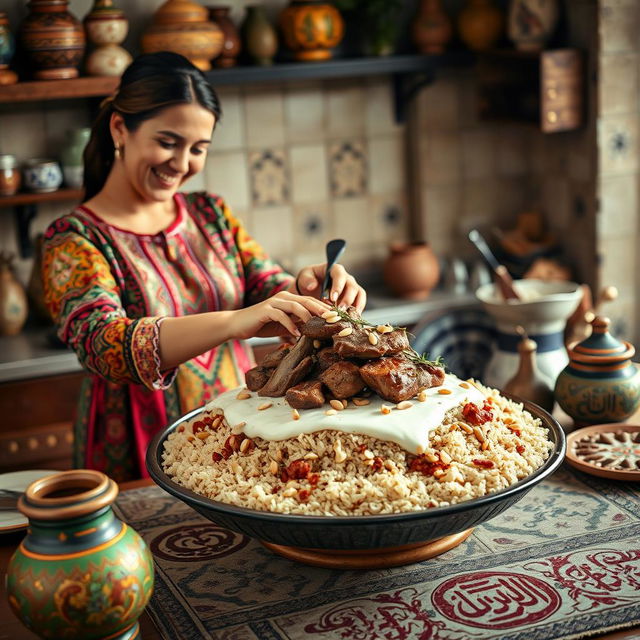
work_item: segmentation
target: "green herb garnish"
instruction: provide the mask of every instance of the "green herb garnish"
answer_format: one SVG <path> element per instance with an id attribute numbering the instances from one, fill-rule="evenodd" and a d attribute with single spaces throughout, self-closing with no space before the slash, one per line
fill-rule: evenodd
<path id="1" fill-rule="evenodd" d="M 405 356 L 415 364 L 420 365 L 427 365 L 431 366 L 445 368 L 445 363 L 441 356 L 439 356 L 434 360 L 428 360 L 428 354 L 420 354 L 411 348 L 410 350 L 404 350 L 403 353 Z"/>
<path id="2" fill-rule="evenodd" d="M 378 325 L 370 322 L 362 318 L 354 318 L 345 311 L 338 308 L 334 306 L 332 309 L 342 320 L 349 322 L 353 325 L 357 327 L 366 328 L 376 328 Z M 403 327 L 388 325 L 386 326 L 391 326 L 392 330 L 406 331 L 406 327 Z"/>

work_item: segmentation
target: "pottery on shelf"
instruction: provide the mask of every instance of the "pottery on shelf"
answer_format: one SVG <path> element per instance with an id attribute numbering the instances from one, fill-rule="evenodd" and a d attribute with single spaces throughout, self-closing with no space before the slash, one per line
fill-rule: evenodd
<path id="1" fill-rule="evenodd" d="M 113 0 L 95 0 L 91 11 L 85 16 L 83 23 L 89 42 L 95 47 L 87 58 L 85 65 L 86 70 L 89 75 L 100 76 L 120 76 L 133 59 L 130 53 L 120 46 L 128 32 L 129 24 L 124 12 L 113 5 Z"/>
<path id="2" fill-rule="evenodd" d="M 23 179 L 24 187 L 29 191 L 37 193 L 46 193 L 56 191 L 61 185 L 63 180 L 63 176 L 61 168 L 58 162 L 54 160 L 46 158 L 35 158 L 26 161 L 23 168 Z"/>
<path id="3" fill-rule="evenodd" d="M 224 35 L 219 26 L 208 20 L 208 11 L 202 6 L 190 0 L 168 0 L 155 11 L 152 23 L 143 33 L 141 42 L 143 53 L 151 53 L 161 51 L 171 51 L 183 55 L 202 71 L 207 71 L 211 69 L 211 60 L 217 57 L 222 50 Z"/>
<path id="4" fill-rule="evenodd" d="M 597 315 L 592 322 L 592 335 L 579 343 L 569 347 L 569 363 L 559 375 L 554 390 L 555 398 L 562 409 L 580 426 L 605 423 L 621 422 L 633 415 L 640 405 L 640 370 L 631 360 L 635 353 L 635 348 L 629 342 L 617 340 L 609 332 L 610 319 Z"/>
<path id="5" fill-rule="evenodd" d="M 60 156 L 65 184 L 71 188 L 78 189 L 83 186 L 83 176 L 84 172 L 83 153 L 91 134 L 91 129 L 86 127 L 68 130 L 66 136 L 66 142 L 61 152 Z"/>
<path id="6" fill-rule="evenodd" d="M 20 332 L 26 321 L 28 313 L 28 306 L 27 297 L 24 288 L 14 275 L 12 268 L 13 255 L 2 252 L 0 254 L 0 335 L 7 336 L 17 335 Z"/>
<path id="7" fill-rule="evenodd" d="M 452 23 L 442 6 L 441 0 L 420 0 L 417 12 L 412 21 L 411 28 L 412 39 L 419 52 L 425 54 L 438 54 L 443 53 L 447 44 L 451 40 L 453 32 Z"/>
<path id="8" fill-rule="evenodd" d="M 85 33 L 81 24 L 68 10 L 68 0 L 32 0 L 27 4 L 30 12 L 19 28 L 19 38 L 35 80 L 54 80 L 74 78 L 80 75 L 78 71 L 85 49 Z"/>
<path id="9" fill-rule="evenodd" d="M 293 52 L 296 59 L 303 61 L 325 60 L 332 57 L 331 49 L 337 46 L 344 36 L 344 21 L 339 11 L 331 3 L 320 0 L 291 0 L 280 14 L 279 22 L 286 46 Z"/>
<path id="10" fill-rule="evenodd" d="M 392 243 L 389 249 L 389 254 L 383 265 L 383 281 L 397 297 L 416 300 L 425 299 L 438 282 L 440 275 L 440 268 L 438 260 L 430 245 L 425 242 L 415 242 L 411 243 Z"/>
<path id="11" fill-rule="evenodd" d="M 0 196 L 9 196 L 13 195 L 19 190 L 21 183 L 21 175 L 15 156 L 8 154 L 0 154 Z"/>
<path id="12" fill-rule="evenodd" d="M 0 10 L 0 85 L 5 85 L 14 84 L 18 81 L 18 77 L 16 73 L 8 68 L 15 52 L 15 40 L 9 26 L 9 23 L 6 12 Z"/>
<path id="13" fill-rule="evenodd" d="M 503 33 L 505 20 L 502 11 L 494 4 L 493 0 L 467 0 L 466 4 L 460 13 L 457 22 L 459 36 L 463 43 L 471 50 L 480 52 L 492 49 L 500 39 Z"/>
<path id="14" fill-rule="evenodd" d="M 555 31 L 559 17 L 558 0 L 510 0 L 507 27 L 507 35 L 519 51 L 538 51 L 542 50 Z"/>
<path id="15" fill-rule="evenodd" d="M 84 469 L 76 469 L 46 476 L 32 483 L 18 501 L 18 508 L 29 520 L 28 533 L 12 557 L 7 570 L 7 590 L 9 603 L 16 616 L 32 631 L 44 638 L 86 638 L 124 640 L 139 637 L 139 618 L 152 593 L 154 580 L 153 560 L 147 546 L 135 530 L 115 516 L 112 505 L 118 493 L 117 484 L 101 472 Z"/>
<path id="16" fill-rule="evenodd" d="M 235 66 L 242 47 L 241 42 L 240 34 L 236 26 L 229 16 L 231 6 L 219 5 L 207 6 L 210 21 L 215 23 L 222 30 L 223 38 L 223 45 L 220 53 L 213 62 L 214 66 L 223 68 L 227 68 Z"/>
<path id="17" fill-rule="evenodd" d="M 244 50 L 251 61 L 256 64 L 265 66 L 273 64 L 273 59 L 277 51 L 278 45 L 278 40 L 276 31 L 268 19 L 263 6 L 259 4 L 245 6 L 246 13 L 240 31 Z"/>

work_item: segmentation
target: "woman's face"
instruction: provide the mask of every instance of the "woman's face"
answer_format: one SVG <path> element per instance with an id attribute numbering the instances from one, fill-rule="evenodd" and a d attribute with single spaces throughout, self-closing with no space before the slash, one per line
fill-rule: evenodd
<path id="1" fill-rule="evenodd" d="M 195 102 L 167 107 L 150 119 L 146 120 L 134 131 L 129 131 L 118 114 L 114 114 L 112 122 L 112 132 L 114 143 L 120 145 L 122 152 L 122 159 L 118 161 L 122 163 L 126 174 L 133 187 L 144 200 L 158 202 L 170 199 L 187 179 L 203 169 L 215 122 L 215 115 Z"/>

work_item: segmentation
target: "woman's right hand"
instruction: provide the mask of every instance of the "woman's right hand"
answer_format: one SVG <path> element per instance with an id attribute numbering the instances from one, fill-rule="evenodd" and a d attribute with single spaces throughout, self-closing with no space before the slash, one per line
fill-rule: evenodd
<path id="1" fill-rule="evenodd" d="M 305 323 L 315 315 L 320 315 L 329 310 L 330 306 L 310 296 L 301 296 L 285 291 L 281 291 L 266 300 L 251 306 L 234 311 L 230 321 L 232 338 L 247 339 L 251 337 L 268 337 L 286 335 L 288 334 L 298 338 L 300 334 L 297 325 Z"/>

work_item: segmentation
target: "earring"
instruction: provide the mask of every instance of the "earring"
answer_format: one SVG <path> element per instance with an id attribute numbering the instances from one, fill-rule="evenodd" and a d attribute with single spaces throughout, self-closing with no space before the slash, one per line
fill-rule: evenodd
<path id="1" fill-rule="evenodd" d="M 114 149 L 114 156 L 116 160 L 120 160 L 122 156 L 122 153 L 119 145 L 116 145 Z"/>

